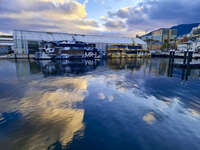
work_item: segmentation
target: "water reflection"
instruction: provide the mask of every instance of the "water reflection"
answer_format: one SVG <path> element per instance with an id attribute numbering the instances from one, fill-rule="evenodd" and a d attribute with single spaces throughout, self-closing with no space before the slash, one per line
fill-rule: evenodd
<path id="1" fill-rule="evenodd" d="M 97 60 L 65 60 L 62 60 L 58 61 L 41 61 L 37 62 L 40 66 L 44 75 L 47 77 L 48 76 L 60 76 L 74 74 L 78 75 L 81 74 L 85 74 L 83 73 L 88 72 L 94 70 L 100 65 L 104 62 L 103 61 Z"/>
<path id="2" fill-rule="evenodd" d="M 0 126 L 1 133 L 3 133 L 8 134 L 6 138 L 2 139 L 0 143 L 2 149 L 16 149 L 25 150 L 30 149 L 37 150 L 35 149 L 46 150 L 48 146 L 59 141 L 62 147 L 67 145 L 72 139 L 75 133 L 79 131 L 79 135 L 84 134 L 80 131 L 84 128 L 83 120 L 84 114 L 84 110 L 78 104 L 84 100 L 85 96 L 87 96 L 87 80 L 80 78 L 60 78 L 56 79 L 29 82 L 31 83 L 26 87 L 30 89 L 25 93 L 24 98 L 18 100 L 8 101 L 4 101 L 0 103 L 1 123 L 4 126 Z M 18 116 L 15 121 L 10 124 L 17 127 L 13 127 L 14 130 L 10 136 L 8 133 L 10 132 L 3 131 L 3 127 L 8 123 L 9 125 L 9 119 L 13 117 L 16 118 L 15 114 Z M 6 109 L 4 106 L 7 104 Z"/>
<path id="3" fill-rule="evenodd" d="M 128 60 L 118 59 L 102 61 L 95 60 L 93 61 L 85 61 L 81 60 L 71 61 L 41 61 L 37 62 L 33 61 L 0 61 L 0 76 L 2 80 L 0 80 L 0 149 L 11 150 L 23 150 L 72 149 L 137 149 L 146 150 L 175 149 L 179 150 L 198 149 L 200 145 L 200 132 L 199 128 L 200 118 L 200 98 L 199 89 L 200 81 L 199 79 L 200 69 L 190 69 L 190 73 L 187 80 L 182 81 L 182 69 L 174 67 L 169 76 L 170 65 L 168 59 L 132 59 Z M 184 143 L 178 145 L 176 143 Z"/>

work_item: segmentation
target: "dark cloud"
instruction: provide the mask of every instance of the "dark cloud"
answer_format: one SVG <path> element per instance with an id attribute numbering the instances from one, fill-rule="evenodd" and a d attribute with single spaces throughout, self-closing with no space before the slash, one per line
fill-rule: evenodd
<path id="1" fill-rule="evenodd" d="M 34 20 L 30 19 L 25 21 L 29 22 L 33 22 L 30 24 L 24 24 L 22 25 L 21 21 L 18 19 L 9 18 L 3 17 L 4 18 L 0 18 L 0 22 L 1 22 L 0 26 L 0 30 L 4 32 L 9 32 L 14 29 L 30 30 L 31 28 L 31 30 L 40 31 L 44 31 L 48 29 L 55 29 L 53 30 L 57 29 L 58 31 L 59 27 L 55 25 L 51 25 L 47 23 L 46 24 L 42 24 L 43 21 L 39 22 L 38 21 L 40 20 Z"/>
<path id="2" fill-rule="evenodd" d="M 192 1 L 184 0 L 144 0 L 144 1 L 135 6 L 130 6 L 126 8 L 122 8 L 114 12 L 108 12 L 108 18 L 116 18 L 125 19 L 129 30 L 136 29 L 142 29 L 144 30 L 157 28 L 162 27 L 164 27 L 176 24 L 189 23 L 200 22 L 200 10 L 199 12 L 200 4 L 200 0 L 190 0 Z"/>
<path id="3" fill-rule="evenodd" d="M 172 0 L 161 0 L 157 2 L 156 2 L 152 5 L 150 10 L 148 10 L 150 19 L 157 20 L 163 20 L 172 21 L 176 20 L 178 24 L 179 23 L 191 23 L 200 21 L 199 9 L 200 7 L 200 0 L 194 0 L 190 1 L 186 0 L 180 0 L 176 1 Z"/>
<path id="4" fill-rule="evenodd" d="M 105 27 L 112 30 L 112 29 L 116 30 L 117 28 L 118 30 L 121 29 L 126 28 L 125 24 L 124 23 L 124 22 L 117 20 L 107 20 L 105 24 L 104 25 Z"/>

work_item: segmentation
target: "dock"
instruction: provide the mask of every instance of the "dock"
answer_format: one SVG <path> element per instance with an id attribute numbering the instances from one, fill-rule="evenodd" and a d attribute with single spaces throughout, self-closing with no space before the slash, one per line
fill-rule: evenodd
<path id="1" fill-rule="evenodd" d="M 194 55 L 193 51 L 185 51 L 182 56 L 183 60 L 182 62 L 178 61 L 180 62 L 176 62 L 175 63 L 174 58 L 176 58 L 176 54 L 175 51 L 170 51 L 169 56 L 169 63 L 170 67 L 172 65 L 173 67 L 184 68 L 200 68 L 200 61 L 191 61 L 194 59 Z"/>
<path id="2" fill-rule="evenodd" d="M 175 62 L 174 65 L 174 67 L 179 68 L 187 68 L 188 67 L 192 69 L 196 69 L 200 68 L 200 62 L 190 62 L 190 64 L 185 64 L 181 62 Z"/>
<path id="3" fill-rule="evenodd" d="M 152 57 L 158 57 L 165 58 L 169 58 L 170 56 L 170 52 L 163 52 L 159 53 L 152 53 Z M 184 58 L 184 51 L 183 53 L 179 52 L 175 52 L 174 58 Z M 198 53 L 193 53 L 193 54 L 192 58 L 195 59 L 200 59 L 200 54 Z"/>
<path id="4" fill-rule="evenodd" d="M 20 54 L 22 55 L 12 54 L 8 54 L 6 55 L 2 55 L 1 54 L 0 59 L 34 59 L 34 55 L 32 54 L 27 55 L 23 54 L 24 55 Z"/>

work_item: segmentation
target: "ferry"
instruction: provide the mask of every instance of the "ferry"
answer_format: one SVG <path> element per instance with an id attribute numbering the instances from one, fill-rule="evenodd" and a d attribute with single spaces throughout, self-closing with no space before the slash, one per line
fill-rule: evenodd
<path id="1" fill-rule="evenodd" d="M 79 41 L 75 41 L 75 40 L 73 41 L 53 41 L 47 42 L 43 41 L 41 44 L 41 46 L 35 54 L 35 59 L 72 59 L 76 58 L 81 59 L 99 59 L 102 57 L 101 52 L 99 49 L 95 48 L 95 45 L 93 44 L 89 44 Z"/>
<path id="2" fill-rule="evenodd" d="M 141 47 L 143 46 L 136 46 L 124 44 L 116 44 L 114 45 L 108 46 L 107 51 L 107 57 L 110 58 L 134 58 L 138 57 L 140 58 L 147 57 L 151 57 L 151 54 L 149 50 L 146 50 Z"/>

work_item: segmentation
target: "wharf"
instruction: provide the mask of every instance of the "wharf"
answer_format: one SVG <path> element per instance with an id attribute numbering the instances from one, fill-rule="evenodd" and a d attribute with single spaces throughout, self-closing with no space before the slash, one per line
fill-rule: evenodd
<path id="1" fill-rule="evenodd" d="M 34 55 L 32 54 L 28 55 L 22 54 L 24 55 L 19 55 L 9 54 L 7 55 L 2 55 L 1 54 L 0 59 L 34 59 Z"/>
<path id="2" fill-rule="evenodd" d="M 174 65 L 174 67 L 181 68 L 187 68 L 188 67 L 193 69 L 198 68 L 200 68 L 200 62 L 190 62 L 189 64 L 185 64 L 182 62 L 175 62 Z"/>
<path id="3" fill-rule="evenodd" d="M 169 58 L 170 56 L 170 52 L 163 52 L 159 53 L 152 53 L 152 57 L 158 57 L 165 58 Z M 174 58 L 184 58 L 184 53 L 178 53 L 176 52 L 174 56 Z M 194 53 L 192 57 L 194 59 L 200 59 L 200 54 L 198 53 Z"/>

